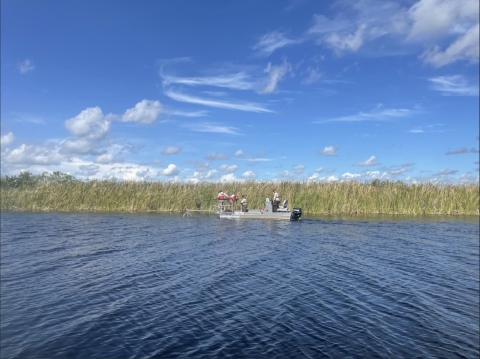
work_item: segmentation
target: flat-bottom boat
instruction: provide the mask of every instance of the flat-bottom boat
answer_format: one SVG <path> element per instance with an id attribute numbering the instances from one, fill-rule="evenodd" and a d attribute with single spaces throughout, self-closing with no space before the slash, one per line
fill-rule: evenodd
<path id="1" fill-rule="evenodd" d="M 275 219 L 295 221 L 299 220 L 302 214 L 302 211 L 300 207 L 296 207 L 291 211 L 287 208 L 288 200 L 284 200 L 283 204 L 279 206 L 276 212 L 273 212 L 273 208 L 272 203 L 268 197 L 265 202 L 265 207 L 262 209 L 250 209 L 245 212 L 235 210 L 228 205 L 224 205 L 223 201 L 219 205 L 217 212 L 219 218 L 238 219 L 242 218 L 249 219 Z"/>

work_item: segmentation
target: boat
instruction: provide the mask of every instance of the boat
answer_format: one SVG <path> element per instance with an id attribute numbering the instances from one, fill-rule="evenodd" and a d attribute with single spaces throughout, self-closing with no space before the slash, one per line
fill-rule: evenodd
<path id="1" fill-rule="evenodd" d="M 219 200 L 218 207 L 216 212 L 219 216 L 219 218 L 236 219 L 275 219 L 295 221 L 299 220 L 302 214 L 302 211 L 300 207 L 295 207 L 291 212 L 288 207 L 288 200 L 284 200 L 282 204 L 278 206 L 277 212 L 273 212 L 273 208 L 272 203 L 269 198 L 266 198 L 264 208 L 260 209 L 248 209 L 246 212 L 235 210 L 232 203 L 230 202 Z"/>

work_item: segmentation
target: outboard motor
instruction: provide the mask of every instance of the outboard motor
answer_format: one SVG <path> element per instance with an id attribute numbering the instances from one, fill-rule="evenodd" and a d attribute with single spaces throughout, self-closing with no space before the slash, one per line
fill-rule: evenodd
<path id="1" fill-rule="evenodd" d="M 290 220 L 291 221 L 296 221 L 301 218 L 302 212 L 301 208 L 297 207 L 295 209 L 294 207 L 291 213 Z"/>

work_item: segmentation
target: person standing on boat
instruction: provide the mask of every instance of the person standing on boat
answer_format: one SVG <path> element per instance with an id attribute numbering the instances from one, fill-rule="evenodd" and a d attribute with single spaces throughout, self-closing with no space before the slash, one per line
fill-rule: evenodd
<path id="1" fill-rule="evenodd" d="M 278 207 L 280 202 L 280 198 L 278 193 L 275 188 L 273 191 L 272 209 L 272 212 L 277 212 Z"/>
<path id="2" fill-rule="evenodd" d="M 218 204 L 221 210 L 225 209 L 224 208 L 223 203 L 226 198 L 227 197 L 223 191 L 220 191 L 218 195 L 217 194 L 217 198 Z"/>
<path id="3" fill-rule="evenodd" d="M 245 194 L 244 196 L 243 194 L 242 199 L 240 202 L 242 208 L 242 212 L 248 212 L 247 205 L 247 200 Z"/>

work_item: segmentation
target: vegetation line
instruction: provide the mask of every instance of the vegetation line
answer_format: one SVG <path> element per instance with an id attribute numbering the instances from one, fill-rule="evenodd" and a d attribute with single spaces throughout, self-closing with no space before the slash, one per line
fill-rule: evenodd
<path id="1" fill-rule="evenodd" d="M 1 176 L 0 187 L 1 210 L 50 211 L 97 211 L 104 212 L 113 211 L 136 212 L 183 212 L 188 209 L 211 210 L 216 203 L 216 197 L 219 191 L 247 196 L 249 208 L 262 208 L 265 198 L 271 197 L 273 188 L 277 189 L 282 199 L 288 199 L 290 208 L 300 206 L 305 214 L 401 214 L 412 215 L 429 214 L 452 215 L 479 215 L 479 184 L 434 184 L 430 183 L 408 184 L 398 181 L 394 182 L 376 180 L 369 183 L 362 183 L 353 181 L 321 183 L 305 182 L 242 182 L 228 183 L 208 182 L 195 184 L 181 183 L 119 181 L 110 179 L 81 181 L 72 176 L 58 172 L 52 174 L 34 175 L 28 172 L 23 172 L 17 176 Z"/>

